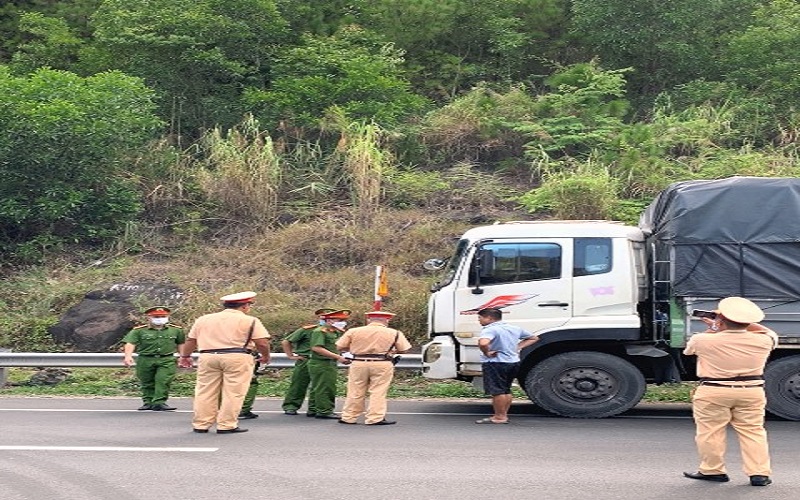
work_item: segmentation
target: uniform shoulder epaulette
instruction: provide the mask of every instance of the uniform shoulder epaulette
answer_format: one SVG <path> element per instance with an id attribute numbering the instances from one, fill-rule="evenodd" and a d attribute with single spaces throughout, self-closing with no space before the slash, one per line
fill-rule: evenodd
<path id="1" fill-rule="evenodd" d="M 144 328 L 146 328 L 150 325 L 146 324 L 141 324 L 143 325 L 138 325 L 132 328 L 135 329 L 133 330 Z"/>
<path id="2" fill-rule="evenodd" d="M 312 323 L 311 324 L 307 324 L 301 325 L 300 329 L 306 329 L 306 330 L 315 328 L 316 327 L 320 325 Z"/>
<path id="3" fill-rule="evenodd" d="M 168 326 L 179 328 L 183 328 L 183 326 L 178 324 L 172 323 L 167 323 L 167 327 Z"/>

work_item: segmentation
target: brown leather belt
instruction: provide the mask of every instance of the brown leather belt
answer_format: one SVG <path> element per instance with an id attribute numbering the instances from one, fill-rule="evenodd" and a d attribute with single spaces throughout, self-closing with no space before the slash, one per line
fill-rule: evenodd
<path id="1" fill-rule="evenodd" d="M 720 387 L 739 388 L 753 388 L 764 387 L 763 383 L 759 384 L 749 385 L 739 384 L 737 385 L 723 384 L 712 382 L 701 382 L 701 385 L 708 386 Z"/>
<path id="2" fill-rule="evenodd" d="M 199 353 L 205 353 L 216 354 L 239 353 L 243 353 L 250 354 L 251 352 L 250 350 L 242 348 L 223 348 L 219 349 L 214 349 L 200 350 Z"/>
<path id="3" fill-rule="evenodd" d="M 376 359 L 378 358 L 373 359 L 355 358 L 351 360 L 353 361 L 357 361 L 372 362 L 390 362 L 391 360 L 385 358 L 381 359 Z"/>

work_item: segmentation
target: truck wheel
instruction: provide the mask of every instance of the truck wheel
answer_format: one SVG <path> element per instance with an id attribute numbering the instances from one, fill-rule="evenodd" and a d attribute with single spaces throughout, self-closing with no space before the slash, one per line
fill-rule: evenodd
<path id="1" fill-rule="evenodd" d="M 767 399 L 766 409 L 771 413 L 788 420 L 800 421 L 800 355 L 796 355 L 779 359 L 766 365 L 765 373 L 765 388 Z"/>
<path id="2" fill-rule="evenodd" d="M 526 376 L 524 384 L 528 397 L 541 408 L 558 415 L 574 418 L 602 418 L 619 414 L 635 406 L 641 399 L 645 392 L 646 384 L 644 377 L 634 365 L 619 357 L 603 353 L 587 351 L 580 351 L 559 354 L 545 359 L 533 367 Z"/>

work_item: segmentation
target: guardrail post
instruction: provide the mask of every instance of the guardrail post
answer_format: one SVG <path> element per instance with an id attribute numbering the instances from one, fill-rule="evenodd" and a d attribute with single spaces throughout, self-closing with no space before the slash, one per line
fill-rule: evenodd
<path id="1" fill-rule="evenodd" d="M 4 387 L 6 383 L 7 379 L 7 372 L 5 367 L 0 366 L 0 388 Z M 11 352 L 11 349 L 4 348 L 0 348 L 0 352 Z"/>

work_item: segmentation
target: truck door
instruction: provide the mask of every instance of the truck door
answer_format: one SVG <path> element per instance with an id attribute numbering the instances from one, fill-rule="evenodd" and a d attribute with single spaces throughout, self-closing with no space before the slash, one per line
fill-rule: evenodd
<path id="1" fill-rule="evenodd" d="M 475 245 L 469 264 L 468 272 L 460 279 L 455 295 L 455 332 L 464 344 L 470 344 L 469 337 L 476 338 L 480 327 L 477 321 L 477 312 L 482 308 L 495 307 L 503 311 L 505 320 L 532 332 L 563 325 L 572 317 L 572 266 L 573 240 L 568 238 L 557 239 L 517 240 L 491 240 Z"/>

